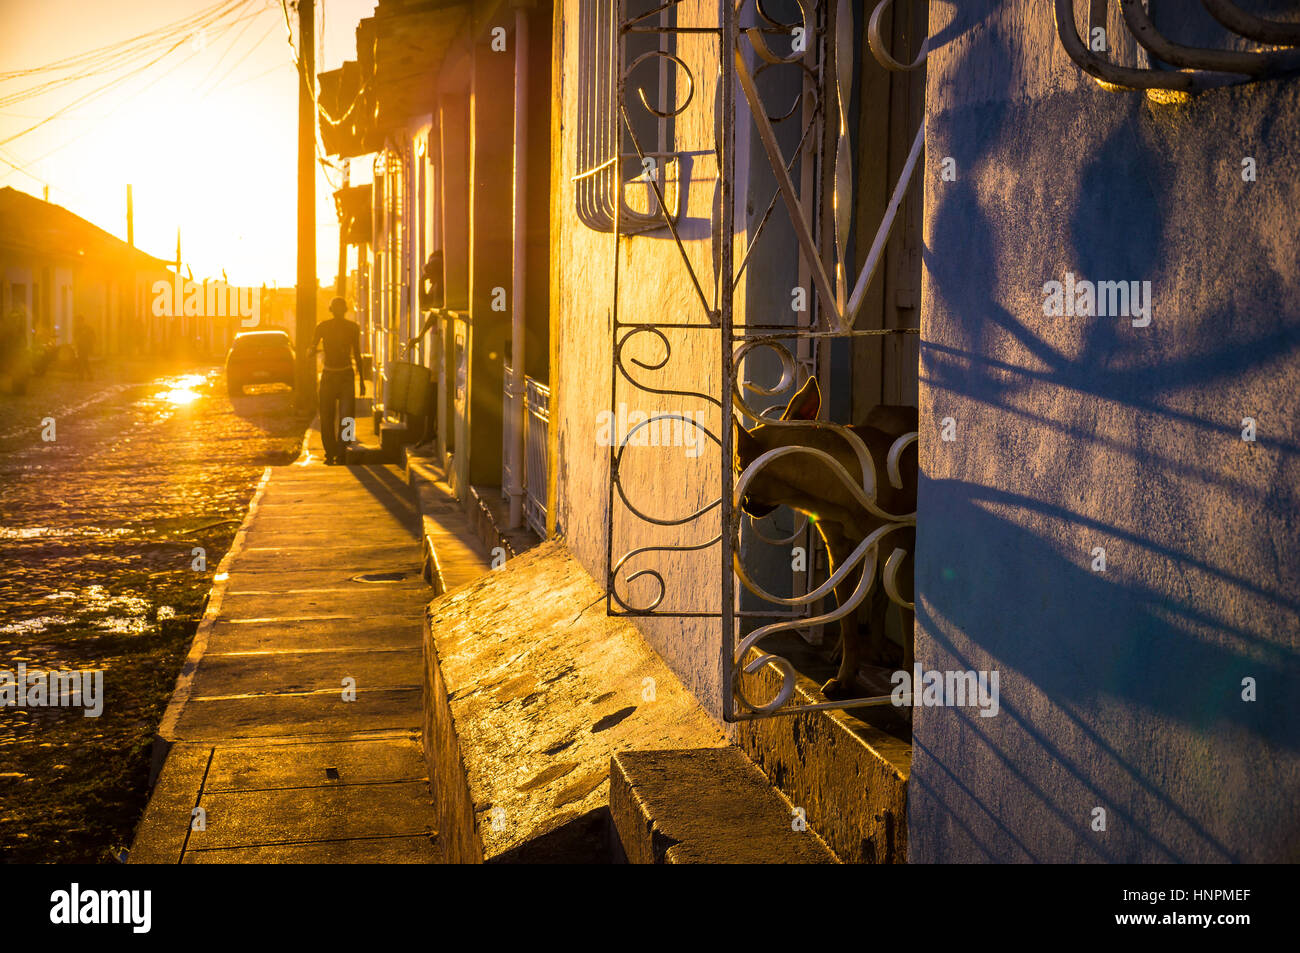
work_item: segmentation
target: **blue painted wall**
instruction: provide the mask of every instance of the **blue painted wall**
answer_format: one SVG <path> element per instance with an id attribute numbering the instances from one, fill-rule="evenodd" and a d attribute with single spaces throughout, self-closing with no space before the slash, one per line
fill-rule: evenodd
<path id="1" fill-rule="evenodd" d="M 1001 712 L 985 719 L 973 707 L 916 710 L 909 835 L 912 861 L 1300 861 L 1300 655 L 1300 136 L 1300 79 L 1256 83 L 1205 93 L 1186 103 L 1159 104 L 1139 93 L 1105 91 L 1079 71 L 1056 42 L 1049 2 L 933 3 L 929 67 L 921 415 L 923 431 L 917 567 L 917 658 L 926 668 L 999 671 Z M 1138 328 L 1122 317 L 1044 317 L 1043 284 L 1068 272 L 1086 279 L 1151 281 L 1151 325 Z M 942 158 L 956 159 L 957 181 L 940 180 Z M 956 440 L 939 440 L 940 420 L 954 418 Z M 1257 420 L 1257 440 L 1242 440 L 1244 417 Z M 1257 181 L 1242 181 L 1244 157 L 1255 159 Z M 1258 701 L 1241 698 L 1246 678 L 1256 680 Z M 1116 57 L 1133 60 L 1114 24 Z M 1093 571 L 1095 547 L 1105 548 L 1106 570 Z M 1105 810 L 1106 830 L 1094 830 L 1095 808 Z M 1214 34 L 1217 26 L 1193 23 L 1192 32 Z"/>

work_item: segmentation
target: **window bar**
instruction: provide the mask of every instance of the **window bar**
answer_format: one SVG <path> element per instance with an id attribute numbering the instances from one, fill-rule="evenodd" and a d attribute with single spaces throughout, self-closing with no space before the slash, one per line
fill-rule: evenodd
<path id="1" fill-rule="evenodd" d="M 1221 25 L 1243 37 L 1261 43 L 1281 45 L 1294 45 L 1300 43 L 1300 23 L 1287 23 L 1268 20 L 1243 11 L 1230 0 L 1202 0 L 1203 6 Z"/>
<path id="2" fill-rule="evenodd" d="M 1104 88 L 1119 90 L 1143 90 L 1188 95 L 1216 87 L 1254 81 L 1300 70 L 1300 50 L 1290 48 L 1242 51 L 1188 47 L 1169 41 L 1155 26 L 1141 0 L 1119 0 L 1123 20 L 1138 46 L 1175 69 L 1148 69 L 1113 64 L 1104 54 L 1105 50 L 1095 51 L 1079 36 L 1075 18 L 1075 0 L 1054 0 L 1053 10 L 1058 38 L 1067 55 L 1085 72 L 1097 79 Z M 1300 24 L 1287 24 L 1265 20 L 1246 13 L 1227 0 L 1202 0 L 1202 5 L 1224 28 L 1244 39 L 1290 47 L 1300 44 Z M 1098 11 L 1095 4 L 1090 9 L 1090 26 L 1096 26 Z M 1107 51 L 1114 44 L 1105 43 Z"/>
<path id="3" fill-rule="evenodd" d="M 720 671 L 723 720 L 728 722 L 735 721 L 734 658 L 737 600 L 733 567 L 735 556 L 731 527 L 737 507 L 732 495 L 733 419 L 732 401 L 735 388 L 735 365 L 732 360 L 731 340 L 734 328 L 734 286 L 731 278 L 734 268 L 735 87 L 726 68 L 728 54 L 734 50 L 739 54 L 737 42 L 737 12 L 732 0 L 723 0 L 718 58 L 723 70 L 722 103 L 717 140 L 720 187 L 720 222 L 714 233 L 714 243 L 722 243 L 717 257 L 721 279 L 716 283 L 719 290 L 718 310 L 720 371 L 724 412 L 721 419 L 720 556 L 722 635 L 720 642 Z"/>

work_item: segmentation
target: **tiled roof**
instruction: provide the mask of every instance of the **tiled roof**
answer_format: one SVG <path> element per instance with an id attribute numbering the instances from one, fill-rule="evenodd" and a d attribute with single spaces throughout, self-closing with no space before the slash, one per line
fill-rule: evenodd
<path id="1" fill-rule="evenodd" d="M 122 240 L 64 208 L 10 187 L 0 188 L 0 249 L 10 249 L 76 260 L 109 261 L 152 269 L 165 268 L 168 263 L 132 247 Z"/>

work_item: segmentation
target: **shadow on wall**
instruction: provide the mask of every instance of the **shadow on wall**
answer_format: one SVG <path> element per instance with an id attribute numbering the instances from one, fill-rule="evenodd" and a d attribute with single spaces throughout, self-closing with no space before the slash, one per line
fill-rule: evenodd
<path id="1" fill-rule="evenodd" d="M 925 517 L 962 537 L 967 555 L 933 561 L 916 619 L 930 646 L 918 655 L 925 667 L 944 670 L 999 669 L 1000 715 L 986 720 L 973 710 L 945 710 L 935 717 L 962 719 L 956 737 L 961 757 L 950 759 L 952 734 L 929 749 L 928 711 L 917 714 L 912 785 L 928 783 L 920 764 L 927 759 L 951 775 L 950 782 L 965 789 L 966 812 L 971 809 L 1009 832 L 1025 798 L 1046 814 L 1038 823 L 1052 829 L 1050 838 L 1035 836 L 1008 855 L 1006 843 L 981 848 L 989 859 L 1061 860 L 1063 838 L 1082 859 L 1132 860 L 1133 850 L 1115 851 L 1087 825 L 1093 805 L 1106 807 L 1110 828 L 1126 826 L 1141 844 L 1137 855 L 1154 860 L 1184 860 L 1191 844 L 1195 855 L 1217 860 L 1237 860 L 1237 849 L 1210 831 L 1195 808 L 1183 802 L 1184 787 L 1169 772 L 1204 772 L 1203 782 L 1230 789 L 1238 783 L 1223 777 L 1213 744 L 1242 744 L 1295 761 L 1300 733 L 1294 714 L 1277 719 L 1277 705 L 1244 704 L 1239 697 L 1242 677 L 1255 678 L 1262 698 L 1285 699 L 1300 675 L 1292 650 L 1240 629 L 1231 630 L 1233 647 L 1205 640 L 1205 631 L 1224 631 L 1220 621 L 1147 585 L 1119 583 L 1063 556 L 1055 543 L 989 511 L 989 507 L 1044 511 L 1043 504 L 965 483 L 942 481 L 928 488 L 934 502 Z M 1204 762 L 1181 766 L 1161 752 L 1160 731 L 1171 730 L 1175 746 L 1190 737 L 1207 738 Z M 1262 783 L 1249 797 L 1291 801 L 1287 792 Z M 929 792 L 941 798 L 944 784 Z M 967 557 L 979 560 L 973 572 Z"/>
<path id="2" fill-rule="evenodd" d="M 1092 87 L 1034 102 L 986 102 L 949 111 L 933 103 L 929 145 L 957 159 L 958 182 L 929 185 L 922 379 L 934 419 L 954 415 L 961 427 L 956 443 L 932 442 L 919 495 L 917 657 L 926 668 L 1000 670 L 1001 713 L 985 719 L 974 708 L 918 711 L 910 794 L 916 860 L 1217 861 L 1300 858 L 1300 828 L 1293 807 L 1300 776 L 1300 716 L 1286 698 L 1300 680 L 1300 574 L 1299 313 L 1294 258 L 1279 260 L 1275 248 L 1296 248 L 1294 152 L 1300 138 L 1300 80 L 1215 91 L 1174 109 Z M 1091 280 L 1152 280 L 1153 324 L 1141 329 L 1122 317 L 1043 317 L 1041 286 L 1067 270 Z M 948 73 L 1023 58 L 992 32 Z M 1239 189 L 1238 152 L 1285 177 Z M 1253 413 L 1262 421 L 1256 444 L 1242 442 L 1240 419 Z M 1091 539 L 1108 548 L 1109 571 L 1092 571 Z M 1242 679 L 1255 678 L 1259 702 L 1242 701 Z M 1091 828 L 1094 805 L 1107 811 L 1106 833 Z"/>

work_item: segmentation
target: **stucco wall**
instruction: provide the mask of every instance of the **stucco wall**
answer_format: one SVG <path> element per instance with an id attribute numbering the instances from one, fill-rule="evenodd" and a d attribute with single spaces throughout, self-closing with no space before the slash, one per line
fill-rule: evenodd
<path id="1" fill-rule="evenodd" d="M 1266 82 L 1205 93 L 1185 105 L 1156 105 L 1139 93 L 1104 91 L 1080 73 L 1055 40 L 1049 3 L 933 3 L 929 65 L 921 413 L 922 426 L 917 568 L 917 656 L 926 668 L 1000 671 L 1000 714 L 983 719 L 975 709 L 921 708 L 916 712 L 910 798 L 910 848 L 913 861 L 1212 861 L 1300 859 L 1300 720 L 1296 707 L 1300 530 L 1300 274 L 1298 267 L 1300 80 Z M 1116 317 L 1044 317 L 1043 284 L 1068 272 L 1093 280 L 1150 280 L 1154 299 L 1149 327 Z M 1256 159 L 1258 181 L 1242 181 L 1242 157 Z M 1242 418 L 1258 420 L 1258 440 L 1242 441 Z M 957 181 L 940 180 L 942 158 L 956 159 Z M 939 440 L 940 420 L 955 421 L 956 440 Z M 1246 677 L 1257 681 L 1258 701 L 1241 700 Z M 1093 572 L 1095 546 L 1105 548 L 1106 571 Z M 1093 830 L 1097 807 L 1106 810 L 1106 830 Z"/>
<path id="2" fill-rule="evenodd" d="M 606 528 L 610 448 L 600 443 L 601 413 L 611 406 L 614 235 L 589 229 L 576 217 L 575 196 L 578 65 L 578 1 L 564 0 L 562 15 L 563 67 L 556 87 L 561 115 L 557 202 L 553 205 L 555 378 L 559 383 L 553 426 L 559 429 L 555 458 L 559 530 L 582 565 L 602 584 L 607 574 Z M 715 282 L 710 235 L 717 185 L 714 133 L 717 63 L 716 39 L 683 33 L 677 53 L 696 72 L 693 103 L 676 119 L 676 149 L 685 152 L 685 211 L 678 225 L 683 244 L 707 294 Z M 676 321 L 698 323 L 708 320 L 671 235 L 663 229 L 621 240 L 620 319 L 624 321 Z M 720 496 L 719 448 L 711 440 L 700 455 L 688 458 L 683 448 L 643 447 L 628 450 L 622 476 L 632 504 L 658 518 L 678 518 L 705 507 Z M 638 620 L 640 630 L 708 711 L 720 712 L 717 620 L 658 618 Z M 665 357 L 662 344 L 648 334 L 639 335 L 625 353 L 625 367 L 652 387 L 720 393 L 720 334 L 715 330 L 670 332 L 671 356 L 661 371 L 639 369 L 632 358 L 654 365 Z M 646 575 L 626 587 L 621 578 L 642 568 L 655 568 L 670 585 L 662 607 L 691 611 L 718 611 L 719 563 L 717 546 L 700 552 L 646 554 L 620 574 L 619 590 L 632 605 L 648 605 L 655 592 L 654 582 Z M 633 519 L 615 496 L 615 558 L 641 546 L 702 543 L 718 533 L 717 509 L 684 528 L 656 527 Z M 619 378 L 618 400 L 641 412 L 705 412 L 705 426 L 719 434 L 719 408 L 701 400 L 647 393 Z M 716 22 L 716 4 L 687 1 L 677 11 L 679 25 Z"/>
<path id="3" fill-rule="evenodd" d="M 575 210 L 579 4 L 568 0 L 562 7 L 562 79 L 556 87 L 561 113 L 556 201 L 553 206 L 555 347 L 558 441 L 556 454 L 558 527 L 582 565 L 603 583 L 606 573 L 610 450 L 601 443 L 601 413 L 611 408 L 614 237 L 586 228 Z M 680 154 L 683 209 L 677 221 L 678 233 L 710 308 L 714 304 L 716 277 L 712 228 L 721 213 L 716 151 L 720 76 L 718 41 L 708 34 L 679 34 L 675 52 L 693 73 L 692 101 L 675 119 L 675 150 Z M 721 332 L 709 329 L 665 330 L 666 343 L 650 333 L 634 334 L 624 352 L 624 370 L 648 388 L 709 394 L 713 400 L 653 393 L 619 375 L 613 405 L 626 404 L 628 412 L 693 414 L 714 437 L 721 437 Z M 670 231 L 662 229 L 620 240 L 619 321 L 703 324 L 709 317 Z M 710 506 L 720 498 L 719 443 L 707 437 L 694 448 L 635 447 L 625 452 L 619 473 L 630 504 L 652 517 L 674 520 Z M 718 613 L 720 606 L 720 548 L 716 545 L 693 551 L 653 551 L 634 558 L 618 575 L 617 590 L 630 606 L 647 606 L 658 590 L 649 575 L 625 584 L 625 577 L 652 568 L 666 581 L 662 610 Z M 721 717 L 720 623 L 716 618 L 638 618 L 637 627 L 711 714 Z M 741 325 L 751 313 L 766 322 L 796 321 L 789 304 L 799 269 L 793 232 L 781 211 L 773 217 L 736 287 L 734 320 Z M 735 154 L 735 265 L 765 212 L 775 183 L 737 88 L 737 118 L 732 129 Z M 718 507 L 681 527 L 655 526 L 636 519 L 616 492 L 614 496 L 614 561 L 642 546 L 693 546 L 719 534 Z M 789 550 L 760 546 L 752 553 L 746 536 L 747 563 L 774 591 L 790 586 Z M 800 91 L 797 76 L 774 70 L 759 76 L 759 89 L 783 108 Z M 678 26 L 716 27 L 719 7 L 710 0 L 685 0 L 676 9 Z M 780 377 L 776 362 L 760 350 L 742 375 L 772 385 Z M 793 154 L 802 130 L 792 123 L 780 127 L 777 134 L 788 156 Z M 653 78 L 644 67 L 628 79 L 633 87 Z M 688 94 L 687 80 L 678 77 L 678 102 Z M 640 107 L 634 89 L 627 95 L 629 113 Z"/>

